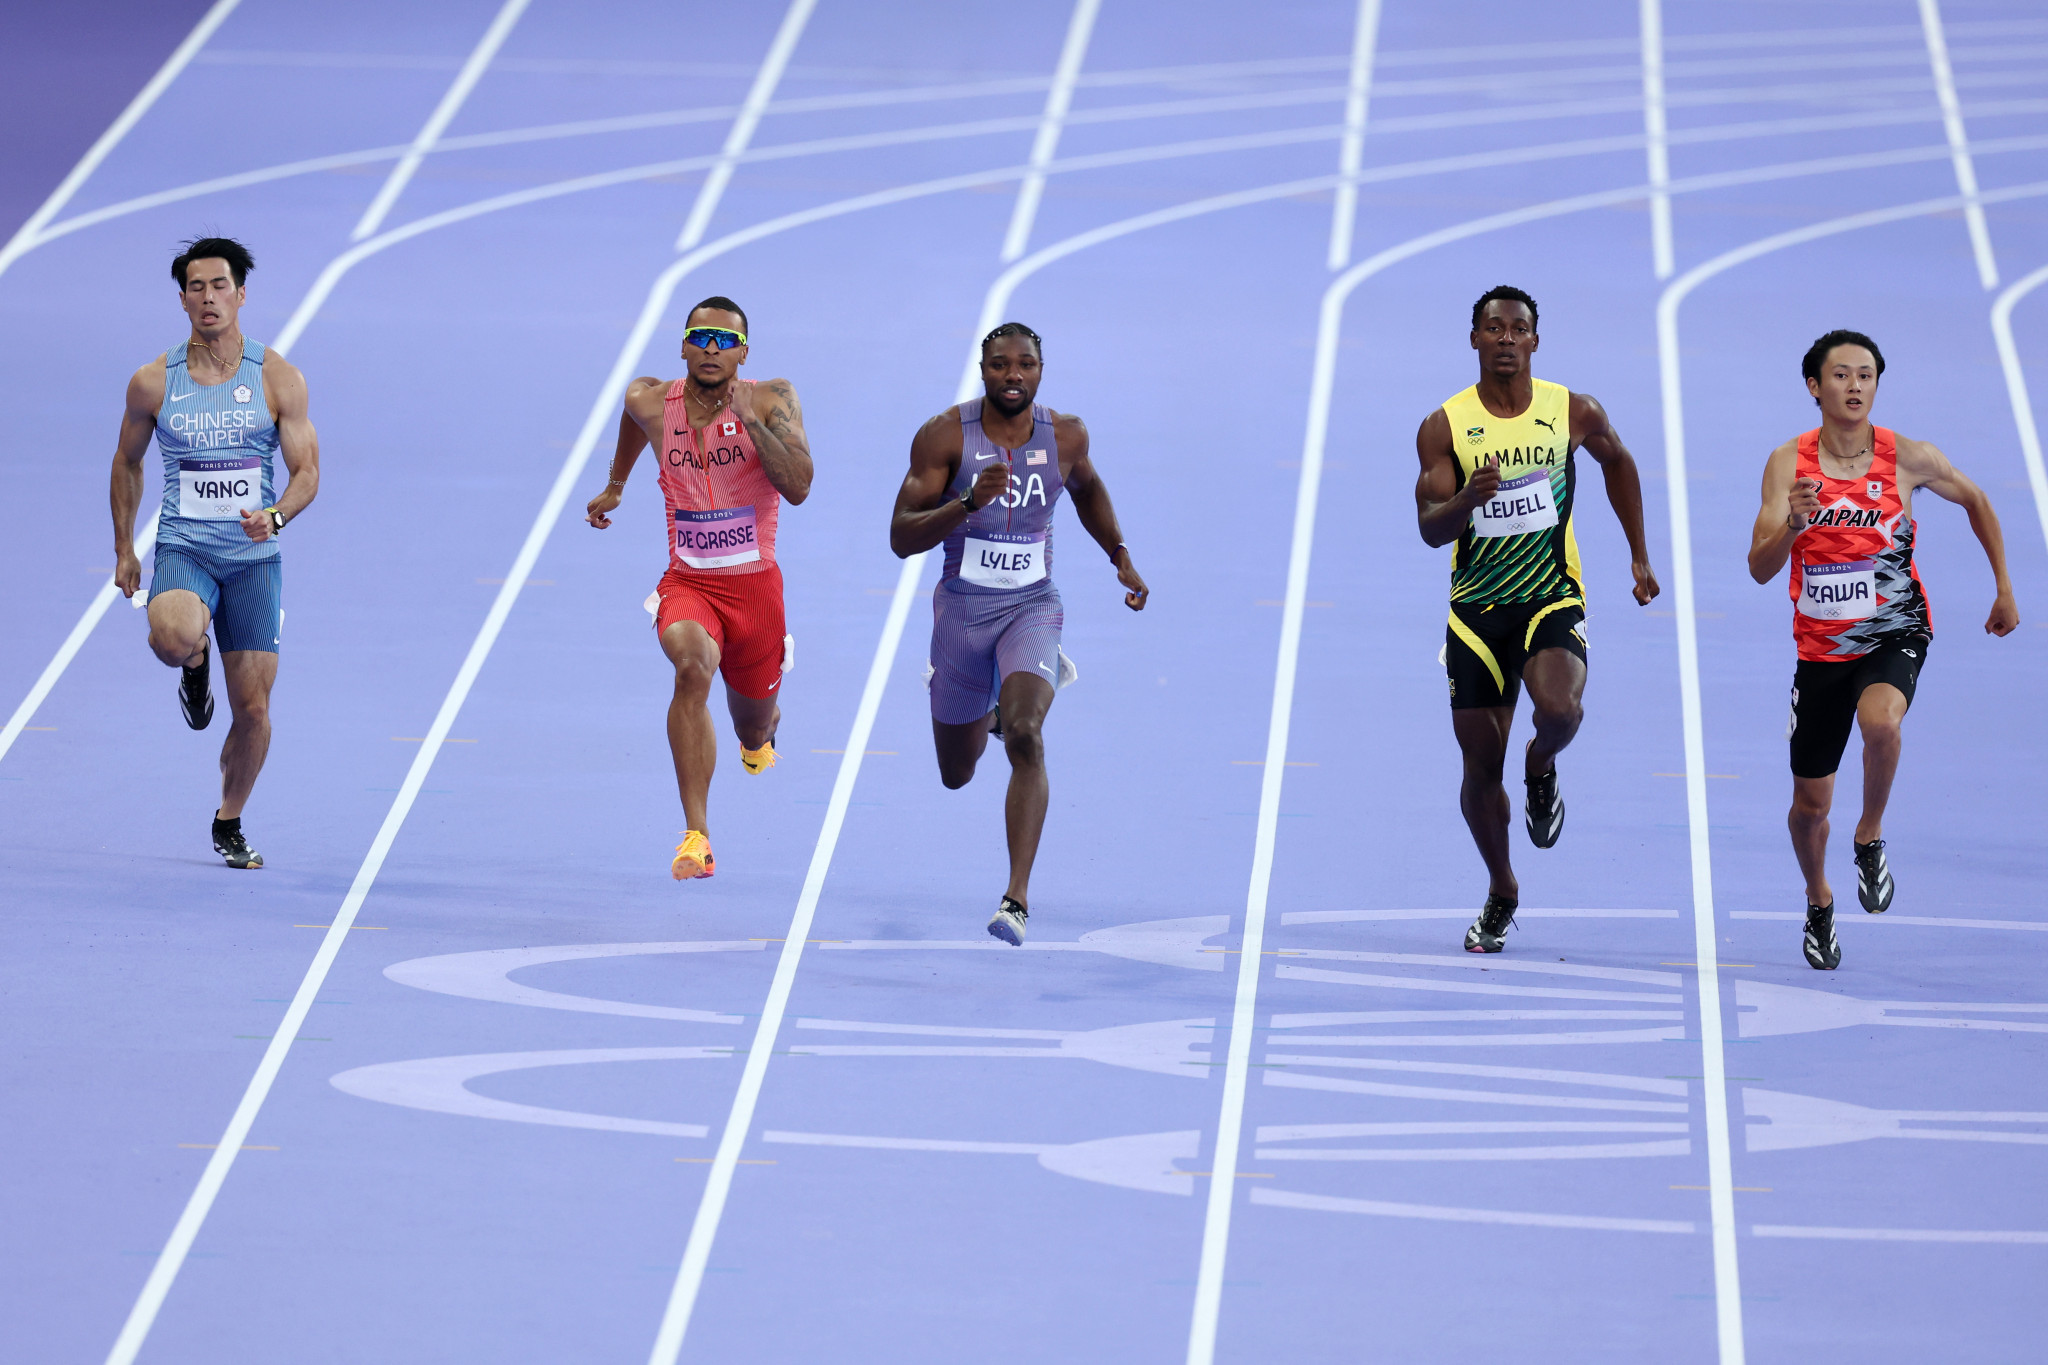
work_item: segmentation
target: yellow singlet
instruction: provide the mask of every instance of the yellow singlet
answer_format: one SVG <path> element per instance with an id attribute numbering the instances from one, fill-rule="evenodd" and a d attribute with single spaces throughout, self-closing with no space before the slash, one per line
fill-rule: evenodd
<path id="1" fill-rule="evenodd" d="M 1535 378 L 1531 406 L 1518 417 L 1500 418 L 1487 410 L 1471 386 L 1441 404 L 1449 420 L 1460 490 L 1480 465 L 1490 460 L 1500 465 L 1502 482 L 1494 498 L 1476 510 L 1455 545 L 1451 590 L 1451 602 L 1480 606 L 1584 599 L 1580 558 L 1571 522 L 1576 480 L 1569 425 L 1569 389 Z"/>

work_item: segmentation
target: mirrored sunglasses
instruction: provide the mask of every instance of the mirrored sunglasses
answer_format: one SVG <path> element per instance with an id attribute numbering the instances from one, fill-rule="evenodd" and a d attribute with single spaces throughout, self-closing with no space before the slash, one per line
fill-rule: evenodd
<path id="1" fill-rule="evenodd" d="M 726 350 L 747 344 L 747 337 L 745 333 L 723 328 L 709 327 L 690 328 L 683 337 L 683 344 L 709 350 Z"/>

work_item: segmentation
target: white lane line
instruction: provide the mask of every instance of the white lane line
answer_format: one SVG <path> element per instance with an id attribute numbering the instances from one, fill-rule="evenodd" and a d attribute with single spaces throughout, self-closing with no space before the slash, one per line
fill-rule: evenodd
<path id="1" fill-rule="evenodd" d="M 376 232 L 421 164 L 458 112 L 528 6 L 531 0 L 506 0 L 499 11 L 424 124 L 351 233 L 350 241 L 359 241 Z"/>
<path id="2" fill-rule="evenodd" d="M 711 217 L 733 175 L 738 155 L 746 150 L 815 7 L 816 0 L 793 0 L 728 134 L 718 161 L 712 166 L 675 246 L 681 252 L 696 246 L 704 237 Z"/>
<path id="3" fill-rule="evenodd" d="M 364 902 L 513 606 L 595 446 L 611 425 L 613 412 L 661 320 L 675 287 L 694 265 L 741 243 L 729 240 L 693 252 L 664 271 L 644 303 L 640 318 L 618 357 L 459 670 L 339 909 L 170 1235 L 107 1358 L 107 1365 L 132 1365 L 204 1223 Z M 303 302 L 285 329 L 294 339 L 310 320 L 324 292 Z M 707 183 L 699 189 L 697 205 L 724 188 Z M 816 0 L 794 0 L 807 13 Z"/>
<path id="4" fill-rule="evenodd" d="M 649 1357 L 650 1365 L 674 1365 L 681 1351 L 741 1153 L 752 1126 L 760 1092 L 829 867 L 910 610 L 925 556 L 920 554 L 905 561 L 871 665 L 799 900 L 782 948 L 738 1088 L 716 1150 L 678 1272 Z"/>
<path id="5" fill-rule="evenodd" d="M 16 740 L 118 595 L 119 591 L 110 575 L 60 646 L 27 694 L 0 730 L 0 758 L 4 758 Z M 138 555 L 147 553 L 153 543 L 158 523 L 157 517 L 153 515 L 135 542 Z"/>
<path id="6" fill-rule="evenodd" d="M 1044 191 L 1047 167 L 1054 157 L 1100 6 L 1100 0 L 1076 0 L 1029 160 L 1030 172 L 1021 184 L 999 259 L 1005 263 L 1016 260 L 1025 250 Z"/>
<path id="7" fill-rule="evenodd" d="M 1668 279 L 1674 268 L 1671 209 L 1668 190 L 1669 168 L 1665 95 L 1664 44 L 1661 0 L 1640 0 L 1640 30 L 1644 120 L 1647 139 L 1647 173 L 1652 192 L 1650 198 L 1653 266 L 1656 279 Z"/>
<path id="8" fill-rule="evenodd" d="M 2023 456 L 2044 538 L 2048 542 L 2048 469 L 2044 469 L 2041 439 L 2019 352 L 2012 333 L 2011 316 L 2017 303 L 2048 280 L 2048 266 L 2041 267 L 2015 282 L 2000 294 L 1991 312 L 1991 322 Z"/>
<path id="9" fill-rule="evenodd" d="M 1329 270 L 1339 270 L 1349 263 L 1353 248 L 1357 199 L 1356 177 L 1362 164 L 1382 0 L 1359 0 L 1349 85 L 1346 102 L 1345 128 L 1340 150 L 1340 181 L 1336 189 L 1327 262 Z"/>
<path id="10" fill-rule="evenodd" d="M 1964 201 L 1964 214 L 1982 287 L 1987 291 L 1997 287 L 1999 279 L 1986 219 L 1979 196 L 1979 187 L 1958 96 L 1938 0 L 1919 0 L 1919 10 L 1929 63 L 1948 138 L 1959 193 Z"/>
<path id="11" fill-rule="evenodd" d="M 218 0 L 104 133 L 94 143 L 55 190 L 0 249 L 0 272 L 4 272 L 16 259 L 36 245 L 43 228 L 62 209 L 175 80 L 237 6 L 240 0 Z"/>
<path id="12" fill-rule="evenodd" d="M 1842 217 L 1771 236 L 1714 257 L 1680 276 L 1660 296 L 1657 318 L 1672 547 L 1674 607 L 1677 624 L 1694 906 L 1695 943 L 1701 1007 L 1702 1064 L 1721 1365 L 1741 1365 L 1744 1356 L 1722 1013 L 1713 891 L 1689 501 L 1678 311 L 1686 297 L 1701 284 L 1724 271 L 1780 249 L 1855 230 L 1953 210 L 1973 202 L 2018 199 L 2048 194 L 2048 181 L 1977 196 L 1953 196 Z"/>
<path id="13" fill-rule="evenodd" d="M 1321 304 L 1301 469 L 1298 484 L 1252 865 L 1212 1169 L 1221 1174 L 1211 1182 L 1205 1216 L 1187 1354 L 1188 1365 L 1212 1365 L 1215 1355 L 1231 1217 L 1236 1197 L 1235 1179 L 1242 1143 L 1250 1053 L 1298 660 L 1314 531 L 1345 301 L 1360 283 L 1383 267 L 1388 254 L 1383 252 L 1341 274 L 1325 291 Z"/>

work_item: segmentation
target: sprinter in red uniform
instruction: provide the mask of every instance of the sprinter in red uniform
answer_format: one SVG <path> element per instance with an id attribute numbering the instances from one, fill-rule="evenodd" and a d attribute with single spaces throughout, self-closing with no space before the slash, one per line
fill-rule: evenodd
<path id="1" fill-rule="evenodd" d="M 1901 728 L 1932 638 L 1930 611 L 1913 560 L 1912 492 L 1921 487 L 1964 508 L 1992 568 L 1997 594 L 1984 629 L 2002 638 L 2019 624 L 1999 524 L 1987 495 L 1933 446 L 1872 425 L 1869 416 L 1885 363 L 1875 342 L 1861 333 L 1837 329 L 1817 339 L 1802 360 L 1802 374 L 1823 416 L 1822 426 L 1778 447 L 1768 459 L 1748 563 L 1755 581 L 1768 583 L 1789 560 L 1798 661 L 1791 697 L 1790 751 L 1795 793 L 1788 824 L 1806 887 L 1807 918 L 1802 951 L 1813 968 L 1831 971 L 1841 960 L 1825 863 L 1834 777 L 1854 721 L 1864 740 L 1864 802 L 1854 836 L 1859 901 L 1868 913 L 1883 913 L 1892 901 L 1894 890 L 1881 825 L 1901 751 Z"/>
<path id="2" fill-rule="evenodd" d="M 588 524 L 605 530 L 641 450 L 651 443 L 660 454 L 659 480 L 665 501 L 669 564 L 652 600 L 659 643 L 676 671 L 666 726 L 687 827 L 670 866 L 676 880 L 713 876 L 715 865 L 708 837 L 708 790 L 716 758 L 715 728 L 707 705 L 712 679 L 722 675 L 743 765 L 752 774 L 775 764 L 773 743 L 780 717 L 778 689 L 790 652 L 775 545 L 781 500 L 801 504 L 809 494 L 813 467 L 797 394 L 787 380 L 745 381 L 736 377 L 748 354 L 747 317 L 734 301 L 716 295 L 696 305 L 688 316 L 681 352 L 689 370 L 681 380 L 640 377 L 629 384 L 606 488 L 588 504 Z"/>

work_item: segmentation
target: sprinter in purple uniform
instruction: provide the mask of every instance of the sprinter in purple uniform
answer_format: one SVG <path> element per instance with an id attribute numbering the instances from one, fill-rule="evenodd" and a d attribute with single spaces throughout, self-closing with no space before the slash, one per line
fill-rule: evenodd
<path id="1" fill-rule="evenodd" d="M 1034 403 L 1043 370 L 1040 336 L 1019 322 L 998 326 L 981 343 L 981 373 L 986 393 L 927 420 L 912 442 L 909 470 L 896 501 L 890 532 L 891 549 L 902 558 L 944 545 L 944 568 L 936 591 L 928 679 L 937 756 L 943 785 L 956 790 L 970 782 L 992 732 L 1003 742 L 1013 768 L 1005 807 L 1010 869 L 1008 887 L 987 931 L 1014 946 L 1024 940 L 1029 883 L 1049 798 L 1041 729 L 1057 688 L 1074 679 L 1074 667 L 1059 648 L 1064 608 L 1050 577 L 1053 509 L 1063 491 L 1070 493 L 1082 526 L 1109 556 L 1131 610 L 1143 610 L 1150 591 L 1133 566 L 1108 493 L 1090 461 L 1088 431 L 1081 420 Z"/>

